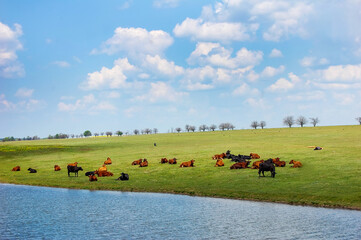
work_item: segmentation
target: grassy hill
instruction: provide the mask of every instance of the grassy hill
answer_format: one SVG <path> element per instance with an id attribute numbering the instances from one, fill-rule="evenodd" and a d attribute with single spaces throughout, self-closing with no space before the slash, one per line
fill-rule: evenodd
<path id="1" fill-rule="evenodd" d="M 330 127 L 320 127 L 244 130 L 146 135 L 115 137 L 96 137 L 78 139 L 25 141 L 0 143 L 0 182 L 71 188 L 129 191 L 161 192 L 205 196 L 280 202 L 294 204 L 361 209 L 361 126 L 334 126 Z M 215 161 L 210 157 L 229 150 L 234 154 L 258 153 L 264 159 L 278 157 L 287 162 L 286 167 L 276 169 L 277 174 L 273 180 L 268 172 L 265 178 L 258 178 L 258 170 L 248 169 L 230 170 L 231 161 L 225 158 L 225 167 L 218 168 L 214 167 Z M 89 182 L 83 173 L 100 167 L 109 155 L 113 162 L 107 169 L 115 174 L 113 177 L 98 178 L 98 182 Z M 66 165 L 76 160 L 84 170 L 78 178 L 67 176 Z M 148 158 L 149 168 L 132 167 L 131 162 L 140 158 Z M 159 164 L 162 157 L 170 158 L 177 157 L 179 165 Z M 195 159 L 195 168 L 179 168 L 180 162 Z M 303 162 L 303 167 L 299 169 L 290 168 L 288 162 L 292 159 Z M 130 182 L 115 181 L 122 171 L 130 174 Z M 312 145 L 322 146 L 325 150 L 317 151 L 306 147 Z M 61 172 L 54 172 L 53 167 L 56 163 L 62 167 Z M 29 167 L 37 169 L 39 173 L 31 174 L 26 171 Z M 17 165 L 21 166 L 21 172 L 12 172 L 11 169 Z M 152 145 L 156 142 L 157 146 Z"/>

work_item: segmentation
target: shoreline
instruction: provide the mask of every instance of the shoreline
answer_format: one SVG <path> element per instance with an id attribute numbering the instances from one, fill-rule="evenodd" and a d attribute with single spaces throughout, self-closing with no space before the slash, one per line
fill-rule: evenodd
<path id="1" fill-rule="evenodd" d="M 338 206 L 307 204 L 300 204 L 282 201 L 263 200 L 244 198 L 235 198 L 216 196 L 211 196 L 192 194 L 183 193 L 169 192 L 155 192 L 139 191 L 135 190 L 131 191 L 126 191 L 107 189 L 90 189 L 80 188 L 62 187 L 52 186 L 38 185 L 24 184 L 12 183 L 4 182 L 0 181 L 0 184 L 6 185 L 27 186 L 37 187 L 50 188 L 60 189 L 75 190 L 99 191 L 107 191 L 127 193 L 138 193 L 161 194 L 166 194 L 179 195 L 193 197 L 224 199 L 231 200 L 246 201 L 263 203 L 267 203 L 282 204 L 291 206 L 310 207 L 319 208 L 323 208 L 339 210 L 344 210 L 361 211 L 361 208 L 355 207 L 342 206 Z"/>

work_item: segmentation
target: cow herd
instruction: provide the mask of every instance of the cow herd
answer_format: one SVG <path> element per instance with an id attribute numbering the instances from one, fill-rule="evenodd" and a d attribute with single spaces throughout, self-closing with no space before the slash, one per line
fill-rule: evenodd
<path id="1" fill-rule="evenodd" d="M 259 177 L 264 176 L 264 172 L 270 171 L 271 177 L 275 177 L 276 172 L 275 171 L 276 167 L 286 167 L 286 162 L 282 161 L 278 158 L 270 158 L 266 160 L 256 160 L 261 158 L 257 153 L 251 153 L 248 155 L 240 155 L 242 154 L 235 155 L 230 153 L 230 149 L 226 153 L 216 154 L 211 159 L 216 160 L 215 167 L 221 167 L 225 166 L 224 159 L 229 159 L 235 163 L 230 166 L 230 170 L 237 169 L 246 169 L 244 168 L 258 169 L 258 173 Z M 107 166 L 112 164 L 112 161 L 109 156 L 101 167 L 93 171 L 86 172 L 85 176 L 89 177 L 89 182 L 98 181 L 97 177 L 105 177 L 114 175 L 112 172 L 108 171 Z M 77 162 L 67 164 L 68 175 L 70 178 L 70 173 L 74 173 L 74 176 L 77 177 L 79 171 L 83 171 L 83 168 L 79 166 Z M 139 165 L 139 167 L 148 167 L 149 164 L 147 158 L 142 158 L 132 162 L 131 165 Z M 189 167 L 195 167 L 195 161 L 193 158 L 192 160 L 180 163 L 180 168 Z M 161 158 L 160 164 L 177 164 L 177 159 L 175 158 L 169 159 L 165 158 Z M 288 164 L 294 164 L 290 167 L 295 168 L 302 167 L 302 163 L 298 161 L 292 160 Z M 129 180 L 129 175 L 125 173 L 121 173 L 121 176 L 116 180 L 120 180 L 124 181 Z M 54 165 L 54 171 L 60 171 L 61 167 L 58 165 Z M 37 170 L 30 168 L 28 168 L 29 173 L 37 173 Z M 12 171 L 20 171 L 20 166 L 17 166 L 12 169 Z M 252 159 L 253 161 L 252 165 L 250 166 Z"/>

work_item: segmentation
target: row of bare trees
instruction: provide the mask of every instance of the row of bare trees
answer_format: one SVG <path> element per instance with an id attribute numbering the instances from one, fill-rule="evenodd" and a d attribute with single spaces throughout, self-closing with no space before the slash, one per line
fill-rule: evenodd
<path id="1" fill-rule="evenodd" d="M 257 129 L 257 127 L 261 127 L 262 129 L 266 126 L 266 122 L 264 121 L 259 121 L 261 122 L 255 121 L 253 121 L 250 126 L 255 129 Z"/>
<path id="2" fill-rule="evenodd" d="M 209 126 L 203 124 L 198 127 L 199 132 L 210 131 L 214 131 L 217 129 L 217 125 L 213 124 L 212 124 Z M 235 128 L 235 126 L 233 124 L 229 123 L 221 123 L 220 125 L 219 123 L 218 129 L 223 131 L 226 130 L 234 130 Z M 190 132 L 194 132 L 196 131 L 196 127 L 191 125 L 187 125 L 189 124 L 185 125 L 185 130 L 183 131 Z M 174 129 L 177 133 L 182 132 L 182 128 L 178 127 Z M 173 130 L 170 131 L 173 132 Z"/>
<path id="3" fill-rule="evenodd" d="M 302 127 L 308 123 L 308 121 L 306 117 L 302 116 L 300 116 L 296 119 L 295 120 L 293 116 L 288 116 L 283 119 L 283 124 L 291 128 L 294 124 L 300 125 Z M 311 124 L 315 127 L 319 123 L 319 119 L 317 117 L 315 118 L 309 118 Z"/>

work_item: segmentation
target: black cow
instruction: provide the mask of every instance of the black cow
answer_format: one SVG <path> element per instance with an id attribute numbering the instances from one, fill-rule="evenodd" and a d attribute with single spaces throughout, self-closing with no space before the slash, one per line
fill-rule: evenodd
<path id="1" fill-rule="evenodd" d="M 86 171 L 85 176 L 95 175 L 95 172 L 93 171 L 89 171 L 91 172 L 87 172 Z"/>
<path id="2" fill-rule="evenodd" d="M 118 180 L 125 181 L 129 180 L 129 175 L 125 173 L 122 172 L 120 177 L 116 179 Z"/>
<path id="3" fill-rule="evenodd" d="M 37 173 L 37 170 L 30 168 L 28 168 L 29 173 Z"/>
<path id="4" fill-rule="evenodd" d="M 78 177 L 78 171 L 83 171 L 82 167 L 72 166 L 67 165 L 69 166 L 67 166 L 68 172 L 68 176 L 70 176 L 70 172 L 74 172 L 76 177 Z"/>
<path id="5" fill-rule="evenodd" d="M 262 171 L 263 177 L 265 177 L 264 173 L 265 171 L 269 171 L 271 172 L 271 176 L 274 178 L 276 173 L 275 171 L 275 167 L 273 163 L 272 159 L 269 159 L 267 160 L 259 165 L 259 178 Z"/>

